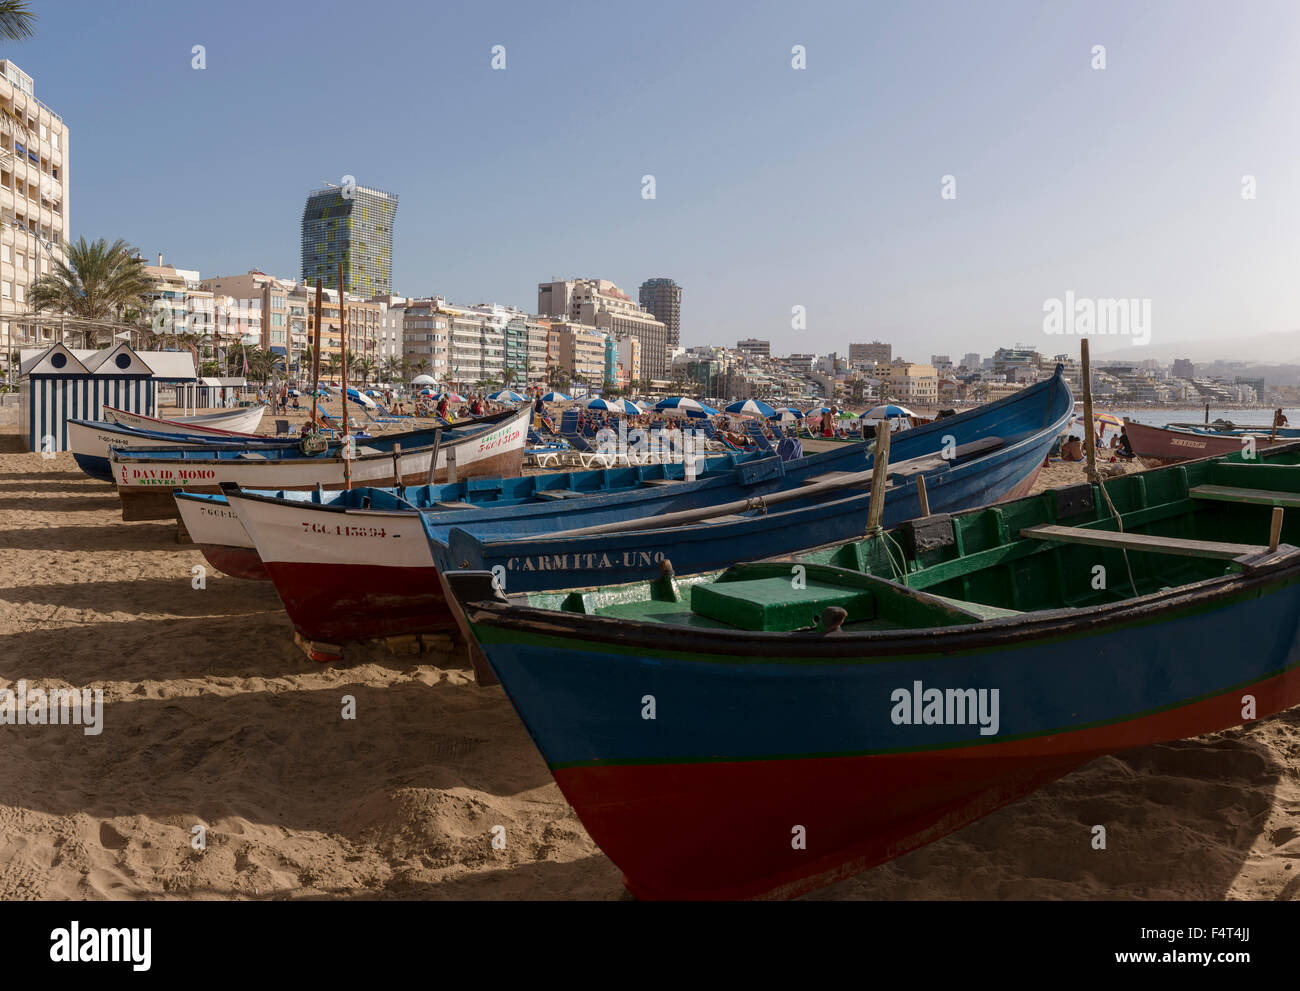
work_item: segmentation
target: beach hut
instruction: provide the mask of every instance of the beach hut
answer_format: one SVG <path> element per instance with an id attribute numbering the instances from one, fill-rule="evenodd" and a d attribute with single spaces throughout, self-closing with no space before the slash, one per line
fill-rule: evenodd
<path id="1" fill-rule="evenodd" d="M 68 418 L 102 420 L 104 407 L 109 406 L 148 416 L 157 415 L 154 369 L 124 341 L 100 351 L 76 353 L 61 343 L 53 344 L 23 361 L 20 366 L 20 432 L 27 449 L 34 452 L 53 453 L 68 449 Z"/>

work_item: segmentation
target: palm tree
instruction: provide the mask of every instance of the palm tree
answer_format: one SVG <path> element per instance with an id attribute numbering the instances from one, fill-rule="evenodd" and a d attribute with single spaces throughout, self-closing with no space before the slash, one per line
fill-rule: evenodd
<path id="1" fill-rule="evenodd" d="M 321 364 L 322 368 L 328 378 L 333 378 L 337 373 L 341 364 L 341 360 L 339 354 L 335 353 L 330 353 L 322 356 Z"/>
<path id="2" fill-rule="evenodd" d="M 143 295 L 152 285 L 143 272 L 144 258 L 124 240 L 119 239 L 111 244 L 103 238 L 90 243 L 84 237 L 66 245 L 66 261 L 54 260 L 53 268 L 37 280 L 29 297 L 34 311 L 57 311 L 86 321 L 104 321 L 122 316 L 128 308 L 144 306 Z"/>
<path id="3" fill-rule="evenodd" d="M 36 15 L 29 10 L 27 0 L 0 0 L 0 38 L 16 41 L 23 40 L 34 36 Z"/>

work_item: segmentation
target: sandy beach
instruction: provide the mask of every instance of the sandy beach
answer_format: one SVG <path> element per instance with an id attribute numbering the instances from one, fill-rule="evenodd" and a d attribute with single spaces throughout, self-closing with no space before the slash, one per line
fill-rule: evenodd
<path id="1" fill-rule="evenodd" d="M 500 688 L 479 689 L 458 650 L 395 654 L 375 644 L 348 648 L 343 664 L 328 667 L 309 661 L 291 642 L 291 629 L 271 585 L 207 573 L 204 588 L 192 587 L 192 569 L 205 563 L 193 546 L 176 544 L 174 525 L 121 522 L 114 488 L 83 477 L 68 453 L 49 459 L 25 452 L 11 427 L 0 440 L 0 683 L 103 689 L 103 733 L 87 737 L 78 726 L 2 727 L 6 758 L 0 771 L 0 898 L 9 899 L 623 899 L 619 872 L 597 849 L 565 802 Z M 941 841 L 808 897 L 816 899 L 1089 899 L 1093 898 L 1300 899 L 1300 709 L 1241 729 L 1104 758 Z M 1040 473 L 1038 488 L 1082 480 L 1081 466 L 1056 464 Z M 1107 849 L 1092 849 L 1092 826 L 1107 826 Z M 191 846 L 196 824 L 206 828 L 206 850 Z M 494 826 L 504 826 L 505 850 L 492 847 Z M 355 699 L 356 719 L 342 719 L 346 695 Z"/>

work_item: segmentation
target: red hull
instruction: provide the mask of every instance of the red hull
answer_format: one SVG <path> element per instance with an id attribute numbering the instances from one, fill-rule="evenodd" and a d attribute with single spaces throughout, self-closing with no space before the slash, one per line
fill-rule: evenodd
<path id="1" fill-rule="evenodd" d="M 1300 704 L 1300 669 L 1253 686 L 1130 722 L 1058 735 L 952 750 L 804 760 L 567 767 L 553 771 L 562 791 L 602 850 L 624 871 L 626 885 L 637 897 L 660 899 L 716 899 L 791 897 L 861 872 L 942 837 L 1062 775 L 1094 757 L 1160 741 L 1184 738 L 1241 724 L 1241 695 L 1252 694 L 1262 714 Z M 806 849 L 793 848 L 795 826 L 805 827 Z"/>
<path id="2" fill-rule="evenodd" d="M 1241 453 L 1245 447 L 1241 436 L 1220 436 L 1161 428 L 1126 420 L 1126 429 L 1136 457 L 1147 467 L 1159 467 L 1205 457 Z M 1267 428 L 1261 428 L 1254 441 L 1256 450 L 1262 450 L 1276 443 L 1291 443 L 1294 439 L 1284 438 L 1270 440 Z"/>
<path id="3" fill-rule="evenodd" d="M 444 629 L 455 624 L 445 599 L 436 568 L 404 568 L 372 565 L 351 565 L 347 567 L 298 563 L 272 562 L 264 565 L 297 632 L 311 640 L 330 642 L 361 640 Z"/>
<path id="4" fill-rule="evenodd" d="M 256 580 L 270 580 L 269 575 L 255 548 L 238 547 L 223 545 L 199 544 L 199 548 L 210 565 L 222 573 L 232 577 Z"/>

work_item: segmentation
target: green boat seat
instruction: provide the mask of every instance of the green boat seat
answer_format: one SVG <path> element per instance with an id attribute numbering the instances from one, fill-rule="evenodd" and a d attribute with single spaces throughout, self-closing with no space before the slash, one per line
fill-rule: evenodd
<path id="1" fill-rule="evenodd" d="M 694 587 L 691 599 L 692 610 L 699 615 L 747 631 L 787 632 L 816 628 L 824 610 L 832 606 L 843 608 L 848 614 L 846 622 L 860 622 L 875 618 L 875 595 L 868 589 L 845 587 L 810 581 L 803 588 L 796 588 L 790 577 L 718 582 Z"/>

